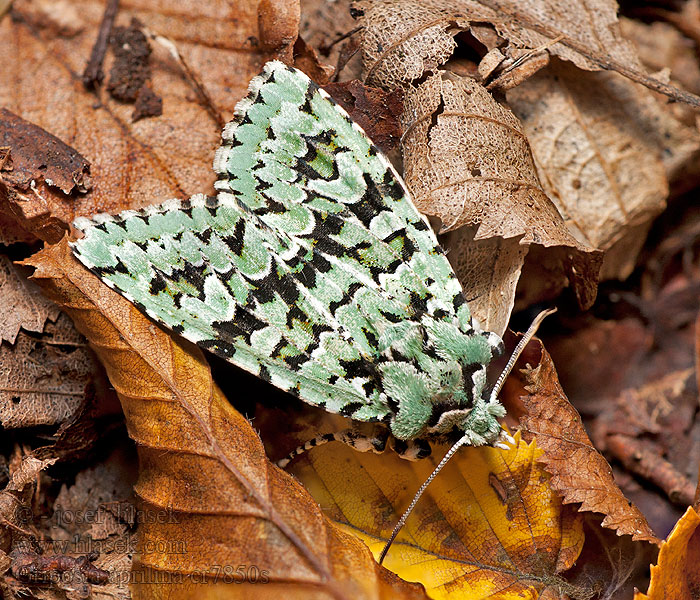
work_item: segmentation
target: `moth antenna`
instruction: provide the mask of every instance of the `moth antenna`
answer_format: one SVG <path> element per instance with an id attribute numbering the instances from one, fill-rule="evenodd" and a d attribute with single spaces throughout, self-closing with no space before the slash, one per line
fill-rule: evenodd
<path id="1" fill-rule="evenodd" d="M 395 539 L 426 489 L 461 446 L 468 444 L 472 438 L 472 434 L 464 434 L 448 451 L 440 462 L 419 489 L 408 507 L 404 512 L 392 532 L 380 555 L 378 563 L 381 565 Z M 508 362 L 495 383 L 489 399 L 489 403 L 495 402 L 505 381 L 513 368 L 523 350 L 535 334 L 544 319 L 549 315 L 555 313 L 557 308 L 542 311 L 537 315 L 523 337 L 516 346 Z M 500 444 L 498 447 L 505 448 Z"/>
<path id="2" fill-rule="evenodd" d="M 495 402 L 506 380 L 525 347 L 535 334 L 544 319 L 551 314 L 555 313 L 557 309 L 553 308 L 542 311 L 536 316 L 529 328 L 518 343 L 512 353 L 506 365 L 500 374 L 491 392 L 489 399 L 489 403 Z"/>
<path id="3" fill-rule="evenodd" d="M 379 560 L 379 564 L 381 565 L 388 552 L 389 548 L 404 525 L 408 517 L 415 507 L 421 496 L 432 481 L 461 446 L 466 444 L 472 438 L 468 433 L 458 440 L 448 451 L 440 462 L 419 489 L 408 507 L 402 515 L 400 519 L 394 528 L 390 537 L 382 551 Z"/>

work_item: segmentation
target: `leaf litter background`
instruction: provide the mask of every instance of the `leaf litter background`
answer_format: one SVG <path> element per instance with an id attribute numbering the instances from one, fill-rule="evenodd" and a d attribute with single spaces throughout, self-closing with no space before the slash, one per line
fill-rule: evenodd
<path id="1" fill-rule="evenodd" d="M 650 562 L 657 562 L 645 597 L 691 598 L 698 588 L 694 503 L 700 443 L 695 422 L 698 399 L 693 355 L 696 346 L 698 213 L 692 206 L 700 144 L 694 111 L 628 79 L 669 94 L 667 80 L 697 93 L 696 28 L 672 26 L 697 20 L 698 6 L 691 0 L 675 11 L 632 7 L 618 24 L 615 4 L 468 2 L 357 2 L 351 18 L 347 2 L 134 3 L 117 11 L 113 46 L 106 52 L 104 82 L 91 94 L 81 82 L 106 7 L 100 3 L 14 1 L 0 22 L 0 82 L 0 210 L 4 248 L 1 285 L 9 306 L 2 325 L 0 410 L 5 480 L 0 502 L 4 596 L 67 597 L 191 597 L 199 574 L 210 578 L 201 595 L 312 597 L 630 598 L 634 586 L 647 590 Z M 329 83 L 329 89 L 402 167 L 421 209 L 434 218 L 470 301 L 486 326 L 502 333 L 513 310 L 559 298 L 560 313 L 541 330 L 544 347 L 534 343 L 504 392 L 510 428 L 523 427 L 512 450 L 466 449 L 431 487 L 381 568 L 373 561 L 398 516 L 444 449 L 422 463 L 407 463 L 392 455 L 360 455 L 336 444 L 318 448 L 292 465 L 297 481 L 270 465 L 251 425 L 221 395 L 199 351 L 160 330 L 73 261 L 62 238 L 74 216 L 115 211 L 212 189 L 211 161 L 221 126 L 264 60 L 275 57 L 294 64 L 326 83 L 340 64 L 340 82 L 363 76 L 373 89 L 354 83 Z M 341 428 L 337 418 L 302 405 L 225 365 L 214 363 L 217 380 L 231 402 L 252 420 L 273 460 L 318 432 Z M 231 586 L 221 574 L 227 564 L 268 572 L 270 583 Z M 35 541 L 42 541 L 46 558 L 67 548 L 73 557 L 98 549 L 96 561 L 40 562 Z M 28 582 L 20 565 L 31 564 L 45 577 L 62 570 L 71 575 L 62 586 Z M 87 524 L 68 523 L 61 514 L 97 510 Z M 117 395 L 138 455 L 121 427 Z M 41 241 L 52 244 L 19 266 L 11 262 L 28 257 Z M 156 523 L 138 517 L 152 513 L 176 516 Z M 98 567 L 111 574 L 108 585 L 97 585 Z M 26 280 L 30 267 L 46 298 Z M 88 545 L 60 546 L 76 535 Z M 337 44 L 330 43 L 359 26 L 363 29 Z M 656 542 L 673 530 L 656 558 Z"/>

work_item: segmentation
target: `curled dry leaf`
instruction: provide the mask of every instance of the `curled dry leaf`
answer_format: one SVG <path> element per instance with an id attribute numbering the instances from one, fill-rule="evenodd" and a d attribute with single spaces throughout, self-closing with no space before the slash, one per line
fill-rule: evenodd
<path id="1" fill-rule="evenodd" d="M 341 598 L 423 597 L 418 587 L 403 583 L 378 566 L 363 544 L 328 521 L 303 487 L 267 460 L 261 442 L 247 421 L 230 406 L 213 382 L 206 360 L 194 345 L 172 338 L 76 262 L 65 241 L 43 250 L 27 262 L 36 268 L 35 277 L 47 294 L 68 312 L 103 362 L 122 403 L 130 435 L 138 445 L 140 469 L 136 490 L 144 509 L 156 514 L 174 514 L 174 519 L 145 519 L 140 532 L 141 548 L 140 563 L 135 567 L 148 582 L 159 572 L 182 584 L 168 583 L 170 597 L 191 597 L 196 588 L 198 597 L 206 597 L 195 587 L 196 577 L 209 579 L 206 594 L 224 593 L 221 567 L 228 565 L 256 565 L 258 577 L 264 571 L 271 582 L 264 586 L 244 582 L 236 588 L 240 595 L 247 587 L 256 598 L 274 597 Z M 160 593 L 155 585 L 134 585 L 134 598 L 149 598 Z M 168 552 L 173 540 L 179 540 L 187 550 L 183 553 Z"/>
<path id="2" fill-rule="evenodd" d="M 634 600 L 692 600 L 697 599 L 700 591 L 700 527 L 700 517 L 692 507 L 688 507 L 686 512 L 677 523 L 668 537 L 661 545 L 658 558 L 658 565 L 651 565 L 651 580 L 646 594 L 636 591 L 634 595 Z"/>
<path id="3" fill-rule="evenodd" d="M 607 462 L 591 443 L 584 429 L 579 415 L 574 407 L 568 402 L 560 385 L 551 358 L 541 345 L 539 360 L 531 360 L 528 356 L 528 363 L 538 365 L 523 370 L 522 381 L 528 394 L 520 399 L 524 407 L 524 414 L 520 420 L 524 431 L 523 436 L 526 440 L 535 439 L 544 452 L 541 459 L 547 472 L 552 474 L 551 485 L 562 497 L 565 503 L 581 503 L 580 510 L 605 514 L 602 525 L 616 531 L 618 535 L 631 535 L 634 540 L 648 541 L 654 543 L 658 541 L 642 513 L 626 499 L 614 481 L 611 468 Z"/>
<path id="4" fill-rule="evenodd" d="M 514 446 L 508 450 L 492 448 L 463 448 L 450 462 L 428 488 L 389 551 L 384 564 L 405 580 L 422 582 L 431 598 L 539 598 L 556 589 L 568 589 L 564 574 L 576 561 L 584 541 L 580 516 L 573 507 L 564 506 L 549 485 L 549 478 L 537 463 L 542 451 L 533 443 L 527 445 L 516 432 Z M 344 530 L 357 536 L 378 556 L 400 515 L 447 450 L 445 446 L 434 446 L 432 457 L 413 462 L 401 458 L 389 449 L 382 455 L 358 452 L 340 443 L 333 443 L 311 450 L 289 466 L 290 470 L 300 479 L 331 518 L 343 526 Z M 342 429 L 347 423 L 335 415 L 305 409 L 300 412 L 266 414 L 257 419 L 264 436 L 280 455 L 318 433 Z"/>
<path id="5" fill-rule="evenodd" d="M 573 63 L 582 70 L 613 70 L 650 88 L 696 106 L 700 106 L 700 98 L 666 84 L 645 74 L 633 47 L 621 34 L 617 15 L 618 4 L 610 0 L 591 2 L 557 0 L 457 0 L 362 0 L 354 4 L 364 15 L 365 27 L 363 53 L 369 84 L 373 79 L 392 88 L 402 80 L 417 80 L 426 71 L 444 63 L 456 47 L 453 36 L 462 31 L 468 31 L 489 49 L 496 48 L 513 59 L 521 59 L 525 50 L 543 51 Z"/>
<path id="6" fill-rule="evenodd" d="M 47 320 L 55 321 L 60 312 L 57 306 L 47 300 L 36 286 L 21 275 L 8 257 L 0 255 L 0 294 L 5 304 L 4 317 L 0 324 L 0 343 L 5 342 L 14 343 L 20 328 L 26 331 L 41 332 Z"/>
<path id="7" fill-rule="evenodd" d="M 0 112 L 0 146 L 6 151 L 0 171 L 0 207 L 6 219 L 12 222 L 15 228 L 45 240 L 56 241 L 68 230 L 67 220 L 71 214 L 66 203 L 69 194 L 76 191 L 85 193 L 92 185 L 89 173 L 89 163 L 73 148 L 40 127 L 23 119 L 3 108 Z M 14 234 L 21 238 L 23 234 Z"/>

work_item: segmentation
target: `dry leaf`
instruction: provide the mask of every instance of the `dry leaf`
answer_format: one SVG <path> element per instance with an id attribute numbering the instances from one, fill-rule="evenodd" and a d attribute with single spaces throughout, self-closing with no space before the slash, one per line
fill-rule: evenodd
<path id="1" fill-rule="evenodd" d="M 10 468 L 10 480 L 0 494 L 0 518 L 5 524 L 0 529 L 0 551 L 8 554 L 11 549 L 13 538 L 13 533 L 16 527 L 23 529 L 27 527 L 31 512 L 29 504 L 34 491 L 34 484 L 39 473 L 56 462 L 56 458 L 40 460 L 30 454 L 16 452 Z"/>
<path id="2" fill-rule="evenodd" d="M 606 251 L 601 278 L 625 278 L 630 274 L 653 218 L 663 210 L 668 192 L 667 175 L 672 176 L 696 159 L 700 150 L 700 136 L 674 119 L 661 108 L 649 92 L 613 74 L 582 72 L 569 65 L 554 61 L 548 68 L 508 94 L 508 99 L 515 113 L 520 117 L 532 147 L 543 186 L 565 220 L 569 229 L 580 243 Z"/>
<path id="3" fill-rule="evenodd" d="M 629 18 L 621 17 L 620 23 L 621 30 L 624 36 L 633 43 L 642 62 L 650 72 L 657 72 L 670 68 L 671 79 L 680 83 L 683 88 L 696 94 L 700 93 L 700 68 L 695 52 L 695 45 L 691 38 L 685 36 L 674 24 L 658 21 L 649 23 Z M 683 7 L 688 6 L 692 3 L 685 3 Z"/>
<path id="4" fill-rule="evenodd" d="M 666 493 L 670 501 L 683 506 L 692 505 L 696 487 L 684 471 L 694 478 L 697 467 L 695 457 L 689 454 L 687 448 L 693 444 L 694 438 L 692 429 L 697 408 L 697 392 L 694 369 L 671 372 L 664 377 L 651 379 L 649 383 L 637 389 L 633 388 L 624 390 L 614 403 L 610 404 L 597 416 L 593 435 L 597 447 L 619 460 L 629 472 L 649 481 L 658 488 Z"/>
<path id="5" fill-rule="evenodd" d="M 215 178 L 211 167 L 213 154 L 220 141 L 220 121 L 229 117 L 236 102 L 243 96 L 248 82 L 265 60 L 275 56 L 290 56 L 298 29 L 298 7 L 295 1 L 267 1 L 247 0 L 231 4 L 217 0 L 205 2 L 166 1 L 157 5 L 143 1 L 121 6 L 115 24 L 126 26 L 137 16 L 149 31 L 172 40 L 172 47 L 153 40 L 150 60 L 152 90 L 163 99 L 163 116 L 132 121 L 133 105 L 120 103 L 98 89 L 97 97 L 84 89 L 76 75 L 82 73 L 90 55 L 105 6 L 103 2 L 91 1 L 72 12 L 71 27 L 67 32 L 57 5 L 36 0 L 18 0 L 12 4 L 12 17 L 0 21 L 0 53 L 8 67 L 0 71 L 0 103 L 81 153 L 91 164 L 92 189 L 89 194 L 69 197 L 54 194 L 41 186 L 20 200 L 27 219 L 49 215 L 65 227 L 77 216 L 104 211 L 113 212 L 173 197 L 183 198 L 210 189 Z M 41 237 L 55 241 L 63 234 L 55 228 L 48 232 L 37 230 L 32 221 L 27 227 Z M 189 75 L 169 51 L 174 47 L 189 69 Z M 109 73 L 113 56 L 108 52 L 104 70 Z M 203 99 L 199 88 L 207 91 Z"/>
<path id="6" fill-rule="evenodd" d="M 469 301 L 474 301 L 475 313 L 489 330 L 502 334 L 507 324 L 523 259 L 524 251 L 515 251 L 513 239 L 525 247 L 535 244 L 548 248 L 561 248 L 558 277 L 544 279 L 548 283 L 554 280 L 573 285 L 583 304 L 590 304 L 596 295 L 589 294 L 588 287 L 596 281 L 599 257 L 572 237 L 557 210 L 540 185 L 527 139 L 517 119 L 508 108 L 500 104 L 476 81 L 441 71 L 425 79 L 418 88 L 409 87 L 406 92 L 402 119 L 405 125 L 403 140 L 405 179 L 413 193 L 416 205 L 422 212 L 439 217 L 445 232 L 476 225 L 476 236 L 471 230 L 459 231 L 466 240 L 458 242 L 453 234 L 451 242 L 461 247 L 483 239 L 503 238 L 508 249 L 496 255 L 487 247 L 476 253 L 476 247 L 467 255 L 460 253 L 453 263 L 457 268 L 457 274 L 464 283 Z M 493 260 L 490 285 L 487 289 L 471 280 L 468 276 Z M 486 299 L 496 294 L 503 300 L 493 306 Z M 491 306 L 507 309 L 494 314 Z"/>
<path id="7" fill-rule="evenodd" d="M 7 429 L 30 427 L 40 425 L 59 425 L 68 421 L 77 415 L 84 403 L 86 386 L 97 378 L 98 367 L 86 347 L 85 341 L 65 315 L 61 314 L 55 323 L 48 323 L 43 334 L 34 336 L 21 331 L 14 345 L 3 343 L 0 347 L 0 424 Z"/>
<path id="8" fill-rule="evenodd" d="M 634 540 L 658 542 L 642 513 L 626 499 L 614 481 L 611 468 L 601 454 L 593 447 L 582 425 L 581 418 L 574 407 L 568 402 L 560 385 L 551 359 L 545 349 L 540 344 L 540 355 L 537 361 L 528 356 L 528 363 L 537 365 L 523 371 L 522 380 L 528 395 L 521 397 L 525 413 L 520 420 L 524 431 L 523 436 L 526 440 L 535 439 L 544 452 L 541 459 L 547 472 L 552 474 L 551 485 L 562 497 L 565 503 L 581 503 L 580 510 L 605 514 L 602 525 L 616 531 L 618 535 L 631 535 Z"/>
<path id="9" fill-rule="evenodd" d="M 403 109 L 403 94 L 401 90 L 397 89 L 389 93 L 381 89 L 368 87 L 357 80 L 353 80 L 340 83 L 331 83 L 323 86 L 326 91 L 346 110 L 354 121 L 362 127 L 376 145 L 387 154 L 396 147 L 401 137 L 402 131 L 399 119 Z"/>
<path id="10" fill-rule="evenodd" d="M 135 567 L 141 575 L 168 573 L 174 582 L 181 576 L 183 584 L 167 584 L 170 597 L 191 597 L 195 588 L 199 598 L 205 595 L 195 584 L 197 575 L 209 577 L 214 584 L 204 588 L 208 594 L 221 593 L 221 566 L 252 566 L 270 578 L 270 585 L 240 584 L 238 591 L 253 585 L 258 598 L 278 596 L 283 589 L 286 597 L 341 598 L 420 597 L 420 589 L 395 579 L 377 565 L 363 544 L 332 525 L 300 485 L 267 461 L 261 442 L 246 420 L 228 404 L 214 384 L 201 352 L 192 344 L 172 338 L 76 262 L 65 241 L 43 250 L 27 262 L 37 269 L 34 276 L 49 296 L 65 308 L 94 347 L 121 399 L 131 437 L 138 443 L 140 470 L 136 491 L 145 510 L 157 515 L 175 515 L 175 522 L 143 521 L 140 531 L 141 548 L 140 563 Z M 158 586 L 134 584 L 134 598 L 149 598 L 158 593 Z M 187 548 L 185 553 L 167 551 L 177 539 Z"/>
<path id="11" fill-rule="evenodd" d="M 5 304 L 4 318 L 0 323 L 0 344 L 4 341 L 14 343 L 21 327 L 24 331 L 42 332 L 47 320 L 55 321 L 60 313 L 59 309 L 45 298 L 37 287 L 20 274 L 8 257 L 0 255 L 0 295 L 3 299 Z"/>
<path id="12" fill-rule="evenodd" d="M 335 80 L 342 71 L 343 80 L 359 79 L 362 73 L 361 57 L 359 51 L 359 36 L 358 25 L 351 13 L 351 0 L 336 0 L 331 4 L 324 0 L 301 0 L 301 17 L 299 33 L 308 45 L 316 49 L 326 62 L 336 67 Z"/>
<path id="13" fill-rule="evenodd" d="M 431 598 L 537 598 L 546 591 L 568 586 L 562 574 L 574 564 L 583 544 L 581 520 L 572 507 L 563 506 L 557 495 L 550 489 L 547 476 L 537 464 L 541 451 L 533 444 L 525 444 L 516 433 L 516 445 L 508 451 L 491 448 L 467 448 L 460 451 L 430 485 L 388 553 L 384 564 L 405 580 L 422 582 Z M 310 450 L 290 466 L 290 471 L 300 479 L 329 516 L 368 544 L 377 557 L 401 513 L 447 450 L 445 446 L 434 446 L 432 457 L 414 462 L 405 461 L 389 450 L 382 454 L 360 453 L 340 443 L 333 443 Z M 284 413 L 267 411 L 256 420 L 274 452 L 282 454 L 319 433 L 342 429 L 345 422 L 336 416 L 306 409 Z"/>
<path id="14" fill-rule="evenodd" d="M 394 87 L 402 82 L 413 81 L 444 63 L 457 47 L 453 36 L 467 30 L 489 50 L 495 47 L 516 61 L 532 50 L 536 54 L 543 51 L 573 63 L 580 69 L 593 70 L 603 69 L 616 71 L 631 79 L 677 99 L 699 106 L 700 98 L 672 87 L 645 74 L 633 47 L 621 34 L 617 16 L 618 6 L 616 2 L 601 0 L 594 3 L 534 0 L 526 2 L 514 0 L 461 0 L 457 2 L 445 0 L 374 0 L 356 2 L 354 6 L 364 14 L 363 56 L 369 84 Z"/>
<path id="15" fill-rule="evenodd" d="M 651 581 L 646 595 L 636 590 L 633 600 L 696 600 L 700 593 L 700 532 L 697 528 L 700 524 L 700 517 L 692 507 L 688 507 L 686 512 L 676 525 L 668 537 L 661 545 L 658 558 L 658 565 L 651 565 Z"/>
<path id="16" fill-rule="evenodd" d="M 69 214 L 66 200 L 71 192 L 86 192 L 92 185 L 89 173 L 89 164 L 78 152 L 50 133 L 3 108 L 0 112 L 0 145 L 6 152 L 0 172 L 0 207 L 6 218 L 13 222 L 13 229 L 32 234 L 43 239 L 57 241 L 68 230 L 67 221 Z M 20 232 L 16 237 L 24 237 Z"/>
<path id="17" fill-rule="evenodd" d="M 526 246 L 521 245 L 518 238 L 505 239 L 498 237 L 481 240 L 474 240 L 474 228 L 465 228 L 446 234 L 444 243 L 448 251 L 448 258 L 460 280 L 466 283 L 464 291 L 471 311 L 485 329 L 495 332 L 502 336 L 506 330 L 515 301 L 515 291 L 528 250 Z"/>

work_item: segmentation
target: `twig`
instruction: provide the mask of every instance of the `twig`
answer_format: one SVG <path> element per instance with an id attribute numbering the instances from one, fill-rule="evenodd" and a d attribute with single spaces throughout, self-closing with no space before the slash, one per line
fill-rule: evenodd
<path id="1" fill-rule="evenodd" d="M 226 122 L 203 85 L 195 73 L 190 67 L 178 50 L 176 46 L 172 41 L 165 37 L 154 33 L 143 27 L 143 32 L 149 36 L 154 41 L 158 43 L 166 49 L 181 67 L 188 81 L 192 86 L 200 101 L 210 115 L 221 129 L 226 123 Z"/>
<path id="2" fill-rule="evenodd" d="M 88 90 L 93 90 L 102 83 L 104 76 L 102 66 L 116 15 L 118 11 L 119 0 L 108 0 L 95 44 L 93 46 L 90 58 L 82 75 L 82 80 L 84 87 Z"/>

